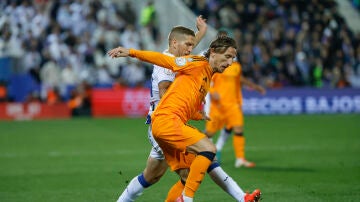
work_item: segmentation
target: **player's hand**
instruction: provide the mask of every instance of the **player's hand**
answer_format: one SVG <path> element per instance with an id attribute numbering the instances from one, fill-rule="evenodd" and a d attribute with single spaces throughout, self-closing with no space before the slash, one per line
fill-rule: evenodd
<path id="1" fill-rule="evenodd" d="M 119 47 L 113 49 L 109 51 L 108 52 L 107 54 L 112 58 L 125 57 L 129 56 L 129 49 L 119 46 Z"/>
<path id="2" fill-rule="evenodd" d="M 210 121 L 211 119 L 206 115 L 205 111 L 204 112 L 203 110 L 199 112 L 202 114 L 202 120 Z"/>
<path id="3" fill-rule="evenodd" d="M 261 95 L 265 95 L 266 93 L 266 89 L 259 85 L 256 85 L 255 88 L 256 92 L 257 90 Z"/>
<path id="4" fill-rule="evenodd" d="M 205 20 L 202 16 L 203 15 L 199 15 L 196 19 L 196 26 L 199 31 L 201 31 L 206 32 L 207 28 L 206 18 Z"/>
<path id="5" fill-rule="evenodd" d="M 210 98 L 211 100 L 216 102 L 220 100 L 220 96 L 219 93 L 215 92 L 211 93 L 210 94 Z"/>

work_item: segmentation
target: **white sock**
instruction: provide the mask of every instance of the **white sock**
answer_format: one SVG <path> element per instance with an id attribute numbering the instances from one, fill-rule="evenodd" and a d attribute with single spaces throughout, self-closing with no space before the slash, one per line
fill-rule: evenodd
<path id="1" fill-rule="evenodd" d="M 222 129 L 220 133 L 218 140 L 217 138 L 216 147 L 217 151 L 219 151 L 220 152 L 224 146 L 226 142 L 231 134 L 231 132 L 229 133 L 224 129 Z"/>
<path id="2" fill-rule="evenodd" d="M 135 199 L 143 193 L 144 188 L 140 183 L 138 179 L 138 176 L 135 176 L 130 182 L 126 188 L 120 196 L 117 201 L 118 202 L 131 202 L 135 201 Z"/>
<path id="3" fill-rule="evenodd" d="M 209 174 L 212 180 L 226 192 L 238 201 L 239 201 L 243 202 L 245 193 L 244 192 L 234 180 L 219 166 L 209 172 Z"/>
<path id="4" fill-rule="evenodd" d="M 185 196 L 184 192 L 183 194 L 183 198 L 184 202 L 193 202 L 193 198 L 191 198 L 187 196 Z"/>

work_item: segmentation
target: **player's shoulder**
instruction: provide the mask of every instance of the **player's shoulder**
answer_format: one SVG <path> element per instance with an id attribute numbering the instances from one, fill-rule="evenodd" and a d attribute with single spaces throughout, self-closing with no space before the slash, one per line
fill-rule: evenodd
<path id="1" fill-rule="evenodd" d="M 157 75 L 158 77 L 171 76 L 175 76 L 175 72 L 174 72 L 169 69 L 167 69 L 163 67 L 156 65 L 154 65 L 153 72 L 153 74 Z"/>
<path id="2" fill-rule="evenodd" d="M 196 62 L 203 61 L 207 61 L 206 57 L 198 55 L 191 55 L 187 56 L 187 58 L 188 62 Z"/>
<path id="3" fill-rule="evenodd" d="M 207 59 L 205 57 L 193 55 L 190 55 L 186 56 L 176 57 L 175 60 L 176 65 L 180 67 L 185 66 L 198 66 L 199 64 L 199 62 L 207 62 Z"/>

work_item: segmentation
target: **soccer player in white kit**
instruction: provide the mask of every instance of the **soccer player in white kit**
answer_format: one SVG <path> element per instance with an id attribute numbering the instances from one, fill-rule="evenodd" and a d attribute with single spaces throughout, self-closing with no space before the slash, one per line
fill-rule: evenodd
<path id="1" fill-rule="evenodd" d="M 133 178 L 118 199 L 117 202 L 132 202 L 143 193 L 144 189 L 156 183 L 165 173 L 168 167 L 161 149 L 153 137 L 151 131 L 151 125 L 148 127 L 148 137 L 152 147 L 148 158 L 146 167 L 141 174 Z M 198 16 L 196 25 L 199 31 L 195 35 L 188 33 L 189 29 L 179 26 L 173 28 L 169 35 L 169 49 L 163 52 L 166 55 L 177 57 L 187 55 L 189 55 L 193 49 L 200 41 L 206 32 L 207 26 L 205 20 L 200 16 Z M 152 76 L 152 82 L 150 103 L 150 107 L 146 123 L 151 124 L 151 114 L 155 109 L 161 98 L 176 77 L 175 73 L 170 70 L 164 68 L 156 65 L 154 65 Z M 227 175 L 215 160 L 209 167 L 208 172 L 214 182 L 230 195 L 238 201 L 244 201 L 244 192 L 231 177 Z M 181 183 L 185 184 L 187 173 L 185 169 L 179 173 L 178 173 L 181 178 Z M 175 201 L 176 198 L 169 197 L 169 194 L 166 201 Z"/>

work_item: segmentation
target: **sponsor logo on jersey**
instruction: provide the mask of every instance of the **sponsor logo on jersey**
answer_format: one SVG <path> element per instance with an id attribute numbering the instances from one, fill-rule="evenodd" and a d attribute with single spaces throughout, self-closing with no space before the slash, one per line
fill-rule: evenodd
<path id="1" fill-rule="evenodd" d="M 178 57 L 175 59 L 175 63 L 179 66 L 184 66 L 186 63 L 186 59 L 183 57 Z"/>

